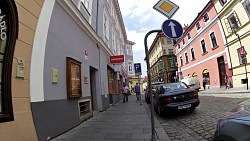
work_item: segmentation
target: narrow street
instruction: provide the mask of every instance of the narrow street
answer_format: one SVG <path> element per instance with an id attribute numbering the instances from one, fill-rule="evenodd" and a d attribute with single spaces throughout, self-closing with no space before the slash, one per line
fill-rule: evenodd
<path id="1" fill-rule="evenodd" d="M 189 112 L 183 112 L 162 118 L 155 114 L 157 118 L 172 141 L 205 141 L 210 140 L 215 130 L 217 121 L 220 117 L 232 108 L 239 103 L 245 100 L 250 98 L 250 94 L 199 94 L 201 103 L 193 113 Z"/>

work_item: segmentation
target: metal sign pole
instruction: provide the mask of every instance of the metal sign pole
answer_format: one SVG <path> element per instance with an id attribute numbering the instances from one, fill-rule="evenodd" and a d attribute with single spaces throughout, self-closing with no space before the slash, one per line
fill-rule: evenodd
<path id="1" fill-rule="evenodd" d="M 150 31 L 146 34 L 144 39 L 145 51 L 146 58 L 147 70 L 148 80 L 148 84 L 150 99 L 150 105 L 151 109 L 150 107 L 151 113 L 151 127 L 152 131 L 151 140 L 154 141 L 155 141 L 155 136 L 156 138 L 155 131 L 154 116 L 153 98 L 152 91 L 151 76 L 150 68 L 149 59 L 149 55 L 148 51 L 147 40 L 148 36 L 152 33 L 156 33 L 154 32 L 159 33 L 163 31 L 161 30 L 152 30 Z"/>

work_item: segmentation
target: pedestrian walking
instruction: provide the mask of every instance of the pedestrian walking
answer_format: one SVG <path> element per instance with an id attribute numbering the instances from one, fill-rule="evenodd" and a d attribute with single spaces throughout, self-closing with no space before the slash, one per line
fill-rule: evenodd
<path id="1" fill-rule="evenodd" d="M 137 100 L 139 100 L 140 92 L 140 86 L 138 84 L 137 82 L 134 88 L 134 92 L 136 93 Z"/>
<path id="2" fill-rule="evenodd" d="M 226 89 L 230 88 L 228 86 L 228 78 L 227 73 L 224 78 L 225 83 L 226 87 Z"/>
<path id="3" fill-rule="evenodd" d="M 205 91 L 206 88 L 207 80 L 205 76 L 203 79 L 203 87 Z"/>
<path id="4" fill-rule="evenodd" d="M 128 96 L 129 88 L 125 83 L 124 85 L 122 93 L 123 91 L 123 102 L 128 102 Z"/>

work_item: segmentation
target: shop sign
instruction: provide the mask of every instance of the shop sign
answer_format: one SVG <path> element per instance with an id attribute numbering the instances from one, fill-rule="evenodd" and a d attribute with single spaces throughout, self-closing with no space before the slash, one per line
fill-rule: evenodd
<path id="1" fill-rule="evenodd" d="M 7 36 L 7 32 L 6 34 L 7 30 L 7 26 L 6 24 L 5 17 L 6 15 L 3 14 L 1 8 L 0 9 L 0 38 L 1 40 L 5 40 Z"/>
<path id="2" fill-rule="evenodd" d="M 124 61 L 124 55 L 120 55 L 116 56 L 110 56 L 110 63 L 123 63 Z"/>

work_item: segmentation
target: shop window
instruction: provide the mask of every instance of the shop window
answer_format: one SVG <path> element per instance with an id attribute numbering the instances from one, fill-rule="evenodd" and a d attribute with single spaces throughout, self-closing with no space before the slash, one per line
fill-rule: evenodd
<path id="1" fill-rule="evenodd" d="M 107 74 L 108 78 L 108 84 L 109 94 L 114 94 L 115 92 L 115 79 L 114 81 L 115 77 L 114 71 L 109 68 L 108 68 L 107 72 L 108 70 L 108 76 Z"/>
<path id="2" fill-rule="evenodd" d="M 69 57 L 67 57 L 66 73 L 67 75 L 67 95 L 69 99 L 74 98 L 78 98 L 82 96 L 81 81 L 82 83 L 81 78 L 81 62 L 75 60 Z"/>
<path id="3" fill-rule="evenodd" d="M 0 0 L 0 24 L 1 22 L 0 31 L 0 122 L 14 121 L 14 118 L 12 104 L 11 90 L 12 68 L 13 57 L 15 45 L 18 34 L 18 24 L 17 9 L 14 1 L 2 0 Z"/>

